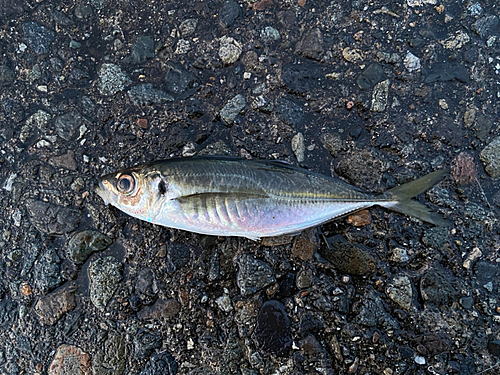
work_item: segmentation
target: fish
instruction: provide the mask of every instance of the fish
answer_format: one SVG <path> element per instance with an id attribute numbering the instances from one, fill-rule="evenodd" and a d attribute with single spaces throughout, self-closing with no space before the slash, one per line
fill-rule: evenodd
<path id="1" fill-rule="evenodd" d="M 206 235 L 246 237 L 253 240 L 282 235 L 294 235 L 306 229 L 372 206 L 380 206 L 438 226 L 448 226 L 449 222 L 423 204 L 411 199 L 429 189 L 443 179 L 450 171 L 446 168 L 437 170 L 415 180 L 388 190 L 380 194 L 373 194 L 363 191 L 340 180 L 295 166 L 284 161 L 236 158 L 220 156 L 174 158 L 137 165 L 99 177 L 96 192 L 105 202 L 134 217 L 155 224 Z"/>

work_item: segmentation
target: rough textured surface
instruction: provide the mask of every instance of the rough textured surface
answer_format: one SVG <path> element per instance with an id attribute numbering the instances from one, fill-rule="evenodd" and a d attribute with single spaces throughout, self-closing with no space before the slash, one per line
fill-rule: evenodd
<path id="1" fill-rule="evenodd" d="M 109 301 L 113 295 L 117 287 L 118 282 L 122 279 L 123 265 L 115 258 L 111 256 L 99 258 L 91 262 L 88 269 L 88 273 L 90 281 L 89 294 L 90 292 L 90 298 L 95 307 L 101 311 L 104 312 Z"/>

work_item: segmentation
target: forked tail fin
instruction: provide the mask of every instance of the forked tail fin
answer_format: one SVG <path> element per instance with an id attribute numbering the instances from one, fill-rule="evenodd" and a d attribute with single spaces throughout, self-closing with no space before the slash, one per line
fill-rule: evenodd
<path id="1" fill-rule="evenodd" d="M 391 204 L 384 205 L 381 201 L 380 205 L 388 208 L 397 212 L 402 213 L 439 226 L 449 226 L 451 223 L 443 218 L 440 214 L 433 212 L 424 205 L 410 199 L 424 192 L 439 182 L 449 173 L 449 168 L 446 169 L 435 171 L 424 176 L 416 180 L 388 190 L 382 194 L 375 197 L 384 200 L 390 200 Z"/>

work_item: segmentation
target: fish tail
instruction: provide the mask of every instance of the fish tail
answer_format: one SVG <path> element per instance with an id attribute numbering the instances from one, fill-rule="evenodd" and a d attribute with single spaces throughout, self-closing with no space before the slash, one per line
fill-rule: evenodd
<path id="1" fill-rule="evenodd" d="M 424 192 L 442 180 L 449 172 L 449 168 L 435 171 L 424 176 L 418 179 L 391 189 L 376 197 L 387 202 L 385 205 L 382 201 L 380 205 L 395 211 L 401 213 L 414 217 L 426 222 L 439 226 L 449 226 L 451 223 L 443 218 L 440 214 L 433 212 L 426 206 L 418 202 L 410 199 Z"/>

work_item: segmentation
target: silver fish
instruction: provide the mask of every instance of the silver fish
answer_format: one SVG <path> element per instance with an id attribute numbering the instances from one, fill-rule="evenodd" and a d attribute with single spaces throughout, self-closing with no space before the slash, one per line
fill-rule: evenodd
<path id="1" fill-rule="evenodd" d="M 156 224 L 208 235 L 245 237 L 255 240 L 265 237 L 296 233 L 358 210 L 376 205 L 415 217 L 423 221 L 438 225 L 449 224 L 439 214 L 431 212 L 427 207 L 410 199 L 436 184 L 448 173 L 448 169 L 438 170 L 409 183 L 396 187 L 378 195 L 367 193 L 336 179 L 306 170 L 281 161 L 253 160 L 224 157 L 191 157 L 166 160 L 135 166 L 99 178 L 97 193 L 105 202 L 134 217 Z"/>

